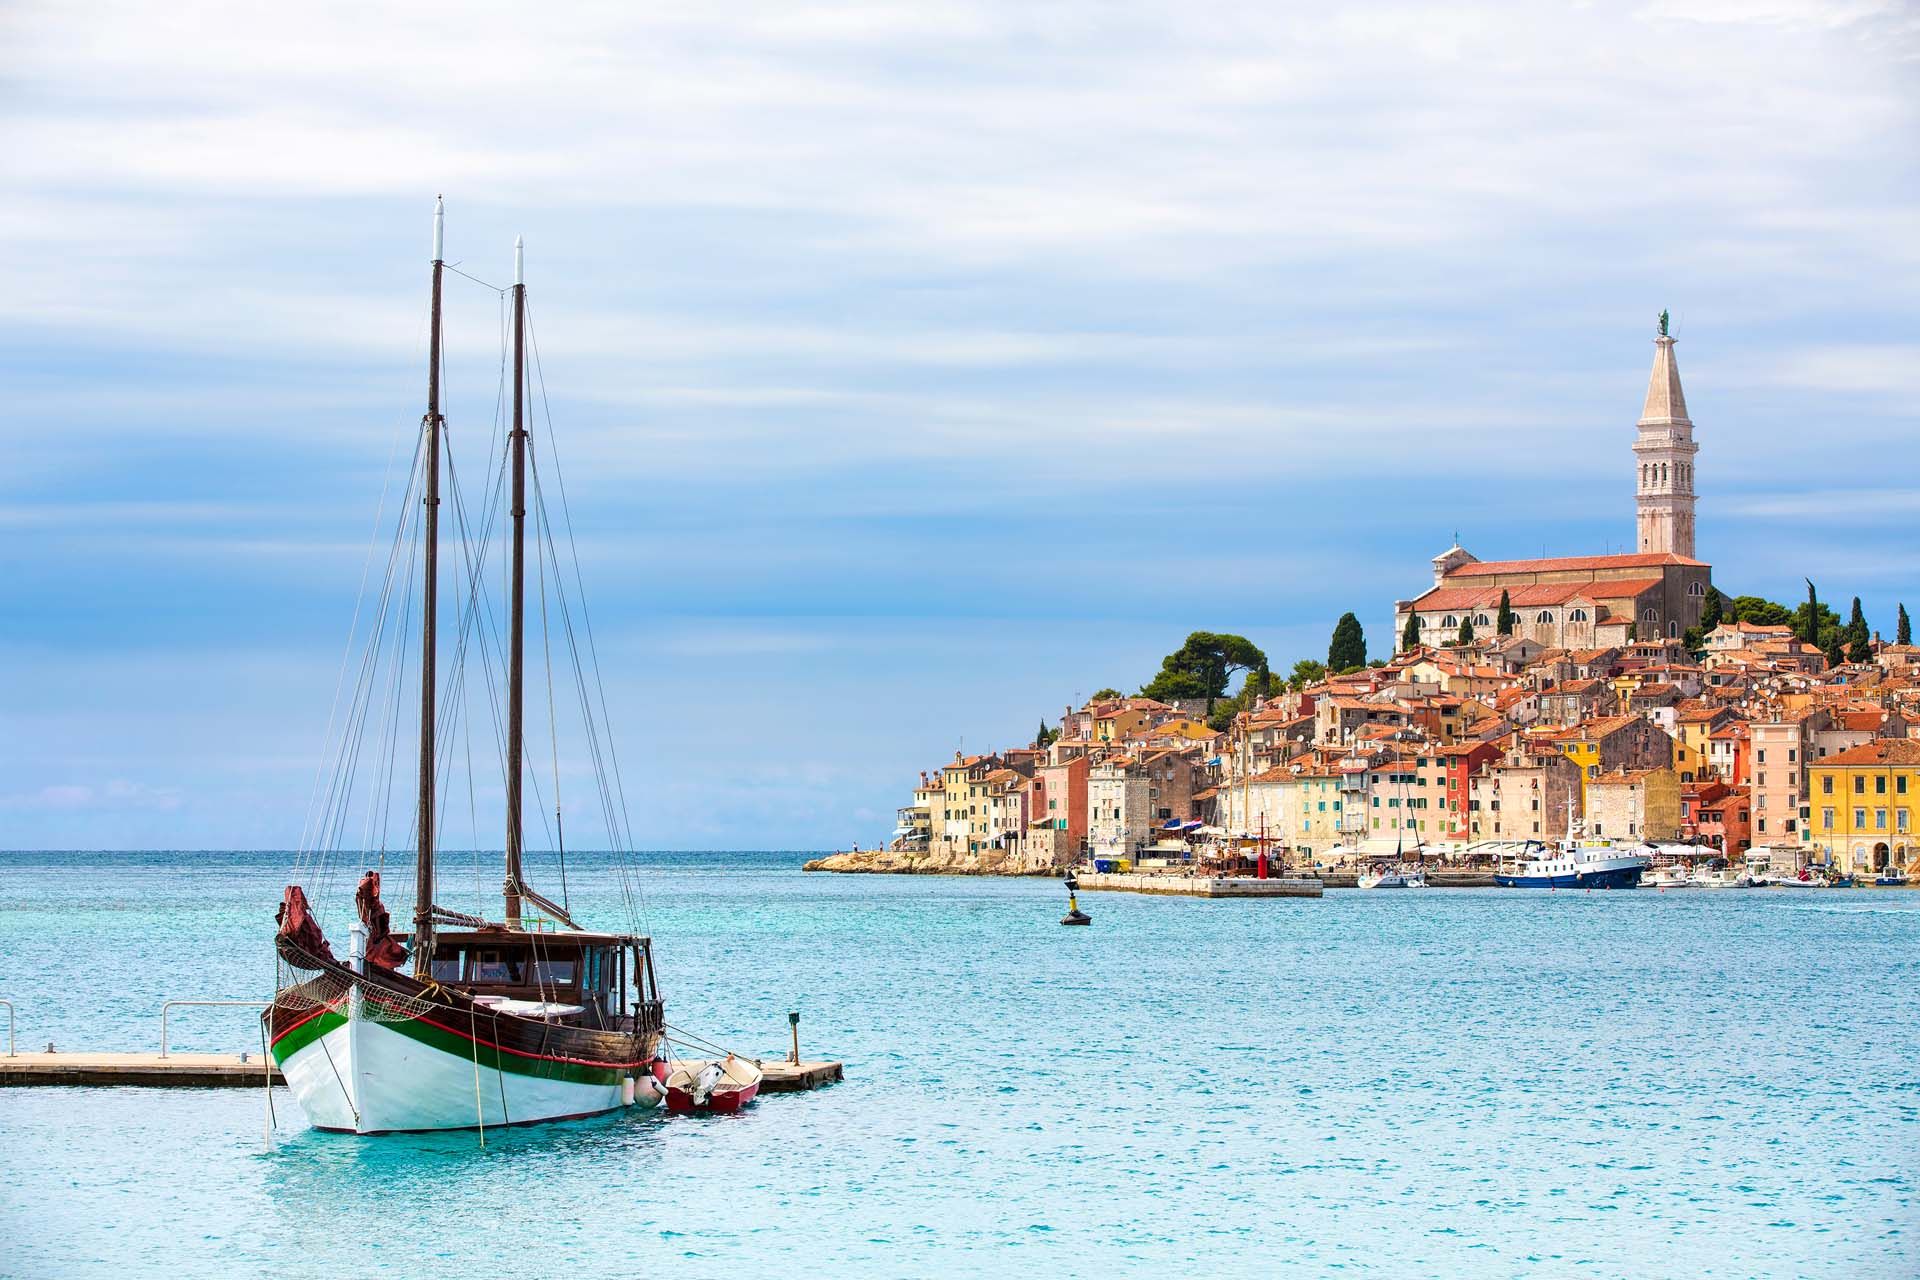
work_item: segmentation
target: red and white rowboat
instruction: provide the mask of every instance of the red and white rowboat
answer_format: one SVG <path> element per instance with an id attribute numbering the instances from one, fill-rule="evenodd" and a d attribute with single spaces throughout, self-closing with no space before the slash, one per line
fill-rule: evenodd
<path id="1" fill-rule="evenodd" d="M 665 1091 L 667 1109 L 675 1114 L 739 1112 L 757 1096 L 763 1077 L 760 1068 L 751 1061 L 730 1055 L 725 1060 L 709 1062 L 688 1060 L 656 1063 L 654 1073 Z"/>

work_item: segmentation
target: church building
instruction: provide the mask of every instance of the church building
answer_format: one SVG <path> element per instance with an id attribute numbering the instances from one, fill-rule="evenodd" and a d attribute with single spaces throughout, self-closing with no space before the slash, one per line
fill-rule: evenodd
<path id="1" fill-rule="evenodd" d="M 1635 443 L 1637 527 L 1636 551 L 1626 554 L 1482 562 L 1457 544 L 1433 559 L 1433 587 L 1415 599 L 1395 602 L 1395 636 L 1405 636 L 1409 615 L 1417 616 L 1422 644 L 1451 644 L 1466 619 L 1480 638 L 1494 634 L 1503 590 L 1516 617 L 1514 634 L 1554 648 L 1587 649 L 1679 635 L 1698 624 L 1710 585 L 1710 566 L 1695 558 L 1695 444 L 1668 327 L 1667 313 L 1662 312 L 1651 377 Z"/>

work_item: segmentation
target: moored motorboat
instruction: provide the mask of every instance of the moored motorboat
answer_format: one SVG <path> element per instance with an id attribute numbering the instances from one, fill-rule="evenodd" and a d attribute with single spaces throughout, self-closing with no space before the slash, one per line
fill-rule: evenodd
<path id="1" fill-rule="evenodd" d="M 1356 882 L 1357 887 L 1363 889 L 1415 888 L 1427 888 L 1424 869 L 1399 864 L 1373 866 L 1358 875 Z"/>
<path id="2" fill-rule="evenodd" d="M 763 1081 L 763 1072 L 754 1061 L 729 1054 L 725 1059 L 714 1061 L 682 1060 L 658 1063 L 654 1071 L 665 1093 L 667 1110 L 677 1114 L 738 1112 L 755 1099 Z"/>

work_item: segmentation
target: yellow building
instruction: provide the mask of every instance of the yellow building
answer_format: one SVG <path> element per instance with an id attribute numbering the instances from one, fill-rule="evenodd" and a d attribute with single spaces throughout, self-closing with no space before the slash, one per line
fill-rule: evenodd
<path id="1" fill-rule="evenodd" d="M 1827 852 L 1829 860 L 1850 871 L 1868 875 L 1891 869 L 1920 873 L 1920 844 L 1915 841 L 1920 825 L 1920 740 L 1902 738 L 1875 740 L 1809 763 L 1804 827 L 1810 842 Z"/>

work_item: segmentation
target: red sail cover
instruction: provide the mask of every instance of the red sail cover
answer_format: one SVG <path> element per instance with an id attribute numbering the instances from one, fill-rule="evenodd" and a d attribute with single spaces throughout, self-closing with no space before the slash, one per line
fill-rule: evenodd
<path id="1" fill-rule="evenodd" d="M 302 889 L 296 885 L 286 887 L 278 914 L 279 932 L 308 954 L 330 961 L 333 957 L 321 930 L 313 917 Z"/>
<path id="2" fill-rule="evenodd" d="M 381 879 L 378 871 L 365 872 L 356 890 L 356 904 L 360 918 L 368 930 L 366 949 L 367 962 L 388 970 L 395 970 L 406 960 L 406 951 L 391 933 L 389 913 L 382 903 L 380 896 Z"/>

